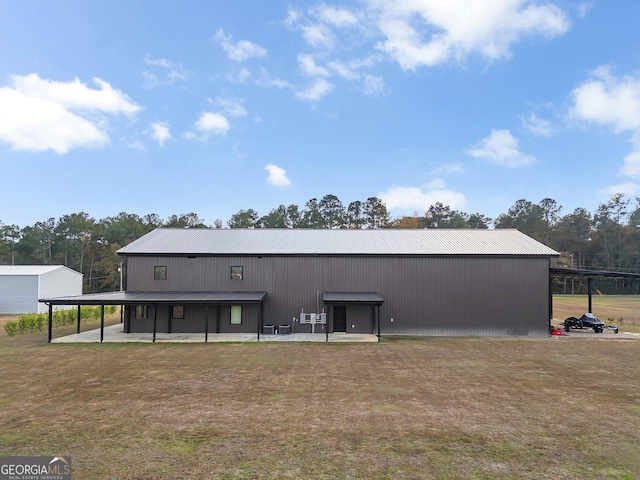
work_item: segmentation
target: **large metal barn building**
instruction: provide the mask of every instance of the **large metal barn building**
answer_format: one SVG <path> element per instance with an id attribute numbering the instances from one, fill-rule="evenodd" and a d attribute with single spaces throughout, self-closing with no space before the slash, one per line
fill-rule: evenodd
<path id="1" fill-rule="evenodd" d="M 190 229 L 157 229 L 118 251 L 126 260 L 126 291 L 80 297 L 76 299 L 53 299 L 53 304 L 121 304 L 126 306 L 124 331 L 128 333 L 157 331 L 167 333 L 191 332 L 224 333 L 242 332 L 263 333 L 279 332 L 350 333 L 370 333 L 379 335 L 548 335 L 550 320 L 550 259 L 558 253 L 516 230 L 424 229 L 420 230 Z"/>

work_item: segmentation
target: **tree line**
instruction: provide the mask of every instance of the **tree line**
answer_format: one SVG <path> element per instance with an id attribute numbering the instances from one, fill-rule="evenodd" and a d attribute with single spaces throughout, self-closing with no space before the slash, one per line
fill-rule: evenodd
<path id="1" fill-rule="evenodd" d="M 124 212 L 98 220 L 83 212 L 48 219 L 23 228 L 0 221 L 0 264 L 17 264 L 64 265 L 84 274 L 84 292 L 114 291 L 119 288 L 119 267 L 122 260 L 115 251 L 156 228 L 327 228 L 331 229 L 424 228 L 515 228 L 560 252 L 562 257 L 553 261 L 568 267 L 640 272 L 640 197 L 630 198 L 622 194 L 614 194 L 592 214 L 582 207 L 562 216 L 562 207 L 554 199 L 546 198 L 537 203 L 520 199 L 506 212 L 493 219 L 479 213 L 466 213 L 437 202 L 422 214 L 392 218 L 383 201 L 376 197 L 351 202 L 345 206 L 337 196 L 328 194 L 320 199 L 312 198 L 302 207 L 295 205 L 281 205 L 262 215 L 252 209 L 238 211 L 224 224 L 220 219 L 207 226 L 196 213 L 173 215 L 163 220 L 156 214 L 139 215 Z"/>

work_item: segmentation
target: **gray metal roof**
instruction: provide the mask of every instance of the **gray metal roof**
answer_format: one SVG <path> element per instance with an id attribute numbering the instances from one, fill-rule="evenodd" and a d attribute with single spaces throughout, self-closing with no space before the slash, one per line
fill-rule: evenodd
<path id="1" fill-rule="evenodd" d="M 118 253 L 125 255 L 341 255 L 501 255 L 558 256 L 557 252 L 517 230 L 506 229 L 484 230 L 462 229 L 422 229 L 418 230 L 398 229 L 357 230 L 281 229 L 165 229 L 161 228 L 153 231 L 119 250 Z"/>
<path id="2" fill-rule="evenodd" d="M 383 297 L 377 293 L 373 292 L 323 292 L 323 302 L 328 303 L 357 303 L 381 305 L 384 301 Z"/>
<path id="3" fill-rule="evenodd" d="M 107 292 L 74 296 L 39 299 L 39 302 L 56 305 L 121 305 L 155 303 L 186 304 L 227 304 L 232 303 L 236 304 L 255 303 L 262 302 L 267 292 Z"/>

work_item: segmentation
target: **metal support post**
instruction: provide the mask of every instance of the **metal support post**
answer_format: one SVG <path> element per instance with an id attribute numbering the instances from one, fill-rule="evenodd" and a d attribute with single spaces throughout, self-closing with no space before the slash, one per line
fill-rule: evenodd
<path id="1" fill-rule="evenodd" d="M 101 305 L 101 320 L 100 339 L 100 343 L 102 343 L 104 338 L 104 328 L 105 310 L 105 306 L 103 305 Z"/>

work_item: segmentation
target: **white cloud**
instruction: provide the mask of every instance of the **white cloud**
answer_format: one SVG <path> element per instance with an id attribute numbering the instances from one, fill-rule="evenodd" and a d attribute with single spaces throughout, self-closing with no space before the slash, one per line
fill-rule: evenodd
<path id="1" fill-rule="evenodd" d="M 194 124 L 195 129 L 202 134 L 200 138 L 192 132 L 186 132 L 183 136 L 188 139 L 192 139 L 199 138 L 203 140 L 207 138 L 209 134 L 220 135 L 225 136 L 230 127 L 229 121 L 223 114 L 216 112 L 203 112 Z"/>
<path id="2" fill-rule="evenodd" d="M 591 77 L 571 93 L 572 104 L 568 116 L 570 120 L 587 123 L 609 128 L 616 134 L 629 134 L 633 147 L 632 152 L 625 157 L 620 173 L 631 178 L 640 178 L 640 77 L 627 75 L 618 78 L 613 75 L 609 66 L 601 66 L 592 72 Z"/>
<path id="3" fill-rule="evenodd" d="M 298 62 L 300 66 L 302 72 L 304 76 L 313 77 L 329 77 L 330 75 L 329 71 L 325 68 L 317 65 L 314 60 L 313 56 L 306 54 L 299 54 L 298 57 Z"/>
<path id="4" fill-rule="evenodd" d="M 286 171 L 283 169 L 273 164 L 265 165 L 265 170 L 269 171 L 269 174 L 266 181 L 270 184 L 279 187 L 285 187 L 290 185 L 291 183 L 290 179 L 286 175 Z"/>
<path id="5" fill-rule="evenodd" d="M 640 131 L 640 78 L 632 76 L 624 76 L 618 79 L 612 75 L 610 67 L 602 66 L 592 72 L 591 78 L 575 89 L 571 94 L 573 105 L 570 111 L 569 118 L 610 127 L 617 133 Z"/>
<path id="6" fill-rule="evenodd" d="M 267 56 L 267 50 L 264 48 L 252 42 L 246 40 L 242 40 L 235 43 L 232 42 L 233 38 L 231 35 L 226 35 L 222 29 L 219 29 L 213 37 L 214 40 L 220 43 L 230 59 L 237 62 L 241 62 L 253 58 L 261 58 Z"/>
<path id="7" fill-rule="evenodd" d="M 491 134 L 487 137 L 481 140 L 474 148 L 466 150 L 466 153 L 474 157 L 487 160 L 497 165 L 512 167 L 519 167 L 526 166 L 536 163 L 535 157 L 523 153 L 519 151 L 519 141 L 507 130 L 496 130 L 492 129 Z"/>
<path id="8" fill-rule="evenodd" d="M 301 17 L 303 15 L 301 11 L 296 9 L 290 6 L 287 10 L 287 14 L 284 22 L 287 27 L 290 28 L 294 28 L 294 27 L 297 23 Z"/>
<path id="9" fill-rule="evenodd" d="M 301 28 L 302 34 L 308 44 L 315 48 L 324 47 L 332 47 L 334 43 L 335 39 L 333 34 L 327 26 L 320 24 L 314 24 L 312 25 L 307 25 Z"/>
<path id="10" fill-rule="evenodd" d="M 182 64 L 177 64 L 165 58 L 157 59 L 153 59 L 151 55 L 147 54 L 144 59 L 144 63 L 149 66 L 160 70 L 161 74 L 159 77 L 155 72 L 146 69 L 142 71 L 142 75 L 145 81 L 144 87 L 149 88 L 154 88 L 163 85 L 170 85 L 179 80 L 183 81 L 187 79 L 190 73 L 184 70 Z"/>
<path id="11" fill-rule="evenodd" d="M 388 90 L 382 77 L 380 77 L 368 74 L 365 74 L 363 80 L 363 93 L 366 95 L 371 96 L 386 95 Z"/>
<path id="12" fill-rule="evenodd" d="M 434 169 L 433 173 L 438 174 L 457 174 L 465 171 L 463 163 L 459 162 L 451 164 L 446 164 Z"/>
<path id="13" fill-rule="evenodd" d="M 624 163 L 622 168 L 620 172 L 624 175 L 633 178 L 640 178 L 640 149 L 633 151 L 624 158 Z"/>
<path id="14" fill-rule="evenodd" d="M 59 82 L 42 79 L 35 73 L 24 76 L 12 75 L 12 87 L 0 87 L 0 139 L 11 145 L 14 150 L 39 151 L 53 150 L 61 155 L 77 147 L 99 147 L 104 145 L 110 140 L 105 130 L 108 126 L 105 115 L 135 115 L 141 108 L 131 101 L 127 95 L 113 88 L 106 82 L 98 78 L 93 79 L 99 89 L 93 89 L 76 79 L 69 82 Z"/>
<path id="15" fill-rule="evenodd" d="M 598 191 L 598 197 L 603 200 L 607 200 L 613 195 L 619 194 L 623 194 L 629 197 L 637 196 L 640 192 L 640 185 L 630 182 L 620 184 L 616 185 L 612 185 Z"/>
<path id="16" fill-rule="evenodd" d="M 564 12 L 552 3 L 538 4 L 524 0 L 406 0 L 400 1 L 368 0 L 368 4 L 375 17 L 377 27 L 385 38 L 376 46 L 399 63 L 404 70 L 413 70 L 422 66 L 433 66 L 453 60 L 460 60 L 474 53 L 491 60 L 496 60 L 510 57 L 513 44 L 526 35 L 540 35 L 550 38 L 565 33 L 569 27 L 569 22 Z"/>
<path id="17" fill-rule="evenodd" d="M 323 78 L 318 78 L 315 82 L 310 85 L 305 89 L 296 91 L 296 98 L 302 100 L 314 102 L 318 101 L 330 93 L 333 88 L 333 84 L 329 82 Z"/>
<path id="18" fill-rule="evenodd" d="M 224 76 L 227 80 L 233 83 L 245 84 L 252 76 L 251 72 L 248 69 L 244 68 L 237 71 L 239 72 L 228 73 Z"/>
<path id="19" fill-rule="evenodd" d="M 515 45 L 524 38 L 534 36 L 549 38 L 564 34 L 570 27 L 568 14 L 556 5 L 556 0 L 361 0 L 356 8 L 350 9 L 319 2 L 308 8 L 289 8 L 284 23 L 290 29 L 299 33 L 314 52 L 301 54 L 297 57 L 303 76 L 329 78 L 334 74 L 344 80 L 359 83 L 358 88 L 366 95 L 379 95 L 387 92 L 383 78 L 363 70 L 388 59 L 398 63 L 405 71 L 452 62 L 461 62 L 474 55 L 490 61 L 509 58 Z M 362 59 L 345 60 L 345 56 L 356 51 L 361 52 L 368 44 L 370 53 Z M 308 98 L 307 89 L 297 91 L 297 98 Z M 324 66 L 317 64 L 319 58 L 323 59 Z M 319 82 L 313 87 L 328 86 Z"/>
<path id="20" fill-rule="evenodd" d="M 230 96 L 228 97 L 218 97 L 215 103 L 223 109 L 224 113 L 232 117 L 241 117 L 247 115 L 247 111 L 243 104 L 244 100 L 237 97 Z"/>
<path id="21" fill-rule="evenodd" d="M 393 186 L 377 195 L 386 205 L 391 210 L 395 210 L 404 212 L 417 210 L 420 211 L 427 211 L 429 207 L 437 202 L 440 202 L 455 210 L 465 208 L 467 201 L 462 193 L 453 191 L 447 188 L 443 180 L 439 179 L 435 179 L 427 185 L 419 187 Z"/>
<path id="22" fill-rule="evenodd" d="M 550 137 L 554 135 L 555 131 L 553 125 L 550 121 L 543 119 L 539 118 L 535 113 L 531 113 L 528 117 L 521 116 L 520 118 L 522 125 L 526 130 L 535 135 L 543 137 Z"/>
<path id="23" fill-rule="evenodd" d="M 147 151 L 144 145 L 138 140 L 134 140 L 128 144 L 129 148 L 142 152 L 146 152 Z"/>
<path id="24" fill-rule="evenodd" d="M 155 122 L 151 124 L 152 133 L 151 131 L 151 137 L 156 140 L 161 147 L 163 147 L 165 142 L 172 138 L 170 133 L 168 124 L 164 122 Z"/>
<path id="25" fill-rule="evenodd" d="M 591 9 L 593 6 L 593 2 L 587 2 L 580 4 L 578 7 L 578 11 L 580 18 L 584 18 Z"/>
<path id="26" fill-rule="evenodd" d="M 360 76 L 354 69 L 347 65 L 341 62 L 337 61 L 333 61 L 328 63 L 328 65 L 336 74 L 345 79 L 350 80 L 357 80 Z"/>
<path id="27" fill-rule="evenodd" d="M 339 28 L 350 27 L 358 24 L 358 18 L 354 13 L 345 9 L 341 9 L 331 6 L 322 3 L 316 10 L 317 16 L 324 22 Z"/>
<path id="28" fill-rule="evenodd" d="M 285 25 L 290 28 L 301 32 L 302 36 L 310 46 L 317 49 L 319 48 L 332 49 L 336 44 L 337 37 L 333 29 L 342 29 L 357 26 L 359 25 L 359 18 L 352 12 L 342 8 L 338 8 L 324 4 L 309 8 L 306 15 L 300 10 L 288 9 L 285 21 Z"/>
<path id="29" fill-rule="evenodd" d="M 110 84 L 96 77 L 92 80 L 100 89 L 93 89 L 89 88 L 77 78 L 70 82 L 59 82 L 42 79 L 36 74 L 31 74 L 24 76 L 12 76 L 14 88 L 29 97 L 55 102 L 69 109 L 75 109 L 87 111 L 91 110 L 115 114 L 123 113 L 128 115 L 132 115 L 139 111 L 140 107 L 132 102 L 128 96 L 117 90 L 112 89 Z"/>
<path id="30" fill-rule="evenodd" d="M 277 88 L 278 89 L 289 88 L 292 86 L 288 81 L 277 78 L 271 77 L 267 70 L 263 66 L 260 70 L 260 77 L 256 81 L 256 85 L 263 87 Z"/>

